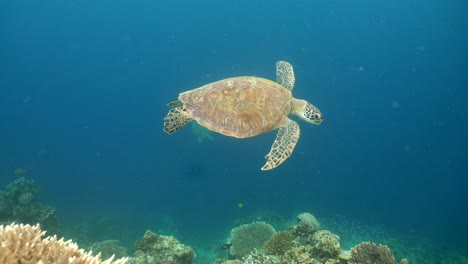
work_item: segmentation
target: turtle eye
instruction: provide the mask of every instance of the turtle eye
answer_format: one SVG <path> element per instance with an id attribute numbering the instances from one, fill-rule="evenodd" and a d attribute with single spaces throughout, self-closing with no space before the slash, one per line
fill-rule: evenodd
<path id="1" fill-rule="evenodd" d="M 313 115 L 315 119 L 322 119 L 322 117 L 320 113 L 314 113 L 314 115 Z"/>

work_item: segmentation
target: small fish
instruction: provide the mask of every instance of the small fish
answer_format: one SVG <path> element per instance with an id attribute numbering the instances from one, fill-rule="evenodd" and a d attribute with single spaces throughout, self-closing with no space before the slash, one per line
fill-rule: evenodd
<path id="1" fill-rule="evenodd" d="M 32 98 L 31 96 L 27 96 L 23 101 L 24 104 L 26 104 L 30 102 Z"/>
<path id="2" fill-rule="evenodd" d="M 227 250 L 231 247 L 231 243 L 224 243 L 226 244 L 222 244 L 221 247 L 223 250 Z"/>
<path id="3" fill-rule="evenodd" d="M 244 204 L 243 203 L 239 203 L 238 205 L 238 209 L 239 207 L 240 209 L 244 207 Z"/>
<path id="4" fill-rule="evenodd" d="M 14 170 L 14 174 L 17 175 L 21 175 L 25 173 L 27 171 L 23 168 L 17 168 Z"/>

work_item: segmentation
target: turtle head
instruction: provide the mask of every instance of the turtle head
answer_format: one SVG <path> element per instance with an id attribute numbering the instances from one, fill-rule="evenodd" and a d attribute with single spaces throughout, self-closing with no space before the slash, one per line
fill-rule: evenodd
<path id="1" fill-rule="evenodd" d="M 321 124 L 323 120 L 323 116 L 320 110 L 316 107 L 310 103 L 304 100 L 294 99 L 292 105 L 291 113 L 296 115 L 303 120 L 309 123 L 311 123 L 317 125 Z"/>

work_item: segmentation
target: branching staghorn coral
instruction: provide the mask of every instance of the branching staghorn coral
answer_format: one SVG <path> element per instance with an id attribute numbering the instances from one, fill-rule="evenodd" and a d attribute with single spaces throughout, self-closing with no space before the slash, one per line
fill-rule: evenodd
<path id="1" fill-rule="evenodd" d="M 101 261 L 100 253 L 95 256 L 90 252 L 86 252 L 70 240 L 66 241 L 62 238 L 58 240 L 56 236 L 51 236 L 44 238 L 45 232 L 40 229 L 39 225 L 34 226 L 19 224 L 12 224 L 8 225 L 0 225 L 0 263 L 10 263 L 14 264 L 18 263 L 25 264 L 51 263 L 60 264 L 126 264 L 127 258 L 113 260 L 113 256 L 107 260 Z"/>

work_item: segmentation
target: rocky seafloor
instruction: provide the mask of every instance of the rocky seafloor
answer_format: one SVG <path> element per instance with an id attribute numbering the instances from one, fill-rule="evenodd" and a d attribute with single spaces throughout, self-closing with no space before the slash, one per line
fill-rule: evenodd
<path id="1" fill-rule="evenodd" d="M 344 264 L 373 263 L 377 264 L 416 263 L 428 263 L 455 264 L 468 263 L 468 254 L 462 250 L 444 250 L 422 243 L 411 243 L 390 234 L 376 228 L 368 227 L 364 229 L 355 224 L 351 225 L 338 224 L 336 219 L 324 219 L 319 222 L 313 214 L 306 212 L 297 215 L 294 220 L 282 221 L 267 217 L 237 221 L 234 228 L 222 238 L 206 246 L 184 244 L 172 235 L 164 235 L 148 230 L 135 242 L 133 248 L 121 245 L 118 240 L 113 240 L 111 233 L 108 240 L 95 241 L 79 239 L 79 234 L 67 233 L 66 238 L 80 241 L 80 246 L 86 251 L 100 254 L 100 259 L 119 258 L 130 264 L 193 264 L 255 264 L 259 263 L 284 264 L 302 263 L 307 264 Z M 13 241 L 7 231 L 12 229 L 12 223 L 39 224 L 47 233 L 43 236 L 52 235 L 62 236 L 62 229 L 53 207 L 38 202 L 39 189 L 33 180 L 19 178 L 7 186 L 5 190 L 0 192 L 0 226 L 4 237 L 0 237 L 4 251 Z M 362 234 L 367 232 L 367 236 Z"/>

